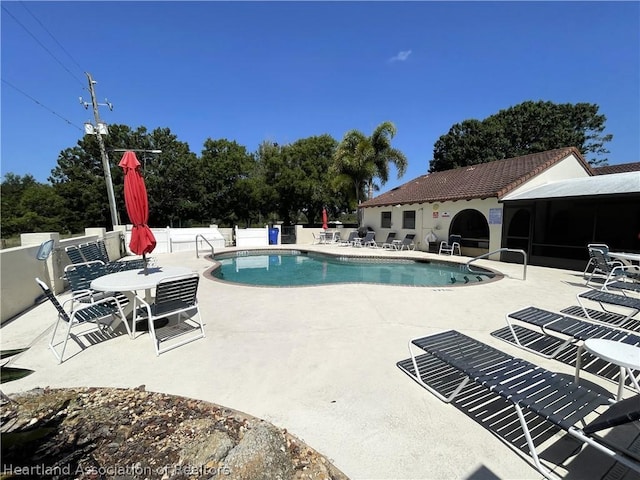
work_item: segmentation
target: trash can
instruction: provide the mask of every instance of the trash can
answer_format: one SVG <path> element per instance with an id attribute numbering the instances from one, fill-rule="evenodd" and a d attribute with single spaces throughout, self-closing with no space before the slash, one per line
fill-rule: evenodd
<path id="1" fill-rule="evenodd" d="M 269 244 L 272 245 L 277 245 L 278 243 L 278 236 L 279 230 L 276 228 L 269 228 L 268 237 L 269 235 Z"/>

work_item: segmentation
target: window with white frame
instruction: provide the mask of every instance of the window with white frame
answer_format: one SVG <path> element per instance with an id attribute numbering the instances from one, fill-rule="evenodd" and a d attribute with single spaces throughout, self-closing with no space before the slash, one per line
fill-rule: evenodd
<path id="1" fill-rule="evenodd" d="M 381 220 L 380 222 L 381 228 L 391 228 L 391 211 L 384 211 L 382 212 L 381 213 Z"/>
<path id="2" fill-rule="evenodd" d="M 403 217 L 402 228 L 405 229 L 411 230 L 415 229 L 415 224 L 416 212 L 413 210 L 403 211 Z"/>

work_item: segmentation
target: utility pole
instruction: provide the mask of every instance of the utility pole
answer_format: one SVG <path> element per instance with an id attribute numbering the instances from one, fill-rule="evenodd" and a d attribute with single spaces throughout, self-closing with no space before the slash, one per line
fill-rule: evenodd
<path id="1" fill-rule="evenodd" d="M 85 128 L 86 133 L 95 133 L 98 141 L 104 171 L 111 216 L 112 226 L 114 227 L 119 224 L 116 205 L 112 179 L 109 162 L 102 135 L 107 133 L 107 129 L 105 124 L 101 122 L 98 107 L 100 105 L 107 105 L 111 111 L 114 106 L 108 102 L 103 104 L 99 104 L 96 99 L 94 86 L 97 82 L 93 80 L 90 73 L 85 72 L 88 80 L 96 128 Z M 81 96 L 80 101 L 87 110 L 89 104 L 83 101 Z"/>

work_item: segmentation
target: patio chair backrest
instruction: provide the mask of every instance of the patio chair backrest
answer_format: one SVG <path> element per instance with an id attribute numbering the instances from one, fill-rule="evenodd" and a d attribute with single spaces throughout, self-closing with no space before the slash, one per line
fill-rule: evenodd
<path id="1" fill-rule="evenodd" d="M 109 263 L 110 262 L 109 257 L 104 240 L 99 240 L 96 242 L 101 256 L 101 260 L 105 263 Z"/>
<path id="2" fill-rule="evenodd" d="M 93 261 L 79 264 L 68 265 L 65 269 L 65 276 L 70 285 L 72 291 L 88 290 L 92 281 L 97 278 L 110 273 L 101 261 Z"/>
<path id="3" fill-rule="evenodd" d="M 592 244 L 588 244 L 587 246 L 589 250 L 589 251 L 593 248 L 600 250 L 607 256 L 609 252 L 609 248 L 607 244 L 604 244 L 594 243 Z"/>
<path id="4" fill-rule="evenodd" d="M 449 236 L 448 245 L 450 246 L 456 243 L 460 244 L 461 242 L 461 235 L 453 234 Z"/>
<path id="5" fill-rule="evenodd" d="M 375 236 L 375 232 L 373 231 L 367 231 L 366 235 L 365 236 L 362 241 L 364 243 L 366 243 L 374 240 Z"/>
<path id="6" fill-rule="evenodd" d="M 65 251 L 70 259 L 71 263 L 76 264 L 82 263 L 86 262 L 86 261 L 77 245 L 70 245 L 65 248 Z"/>
<path id="7" fill-rule="evenodd" d="M 183 311 L 197 306 L 197 292 L 199 281 L 199 276 L 195 274 L 187 276 L 169 278 L 159 282 L 156 289 L 156 296 L 154 304 L 154 316 L 177 311 Z"/>
<path id="8" fill-rule="evenodd" d="M 102 253 L 97 243 L 98 242 L 88 242 L 90 243 L 83 244 L 79 246 L 81 252 L 86 261 L 92 261 L 99 260 L 104 262 L 104 258 Z"/>
<path id="9" fill-rule="evenodd" d="M 589 250 L 590 257 L 592 258 L 596 266 L 596 268 L 604 273 L 610 273 L 616 265 L 621 265 L 617 262 L 613 263 L 610 258 L 605 251 L 598 248 L 590 247 Z"/>
<path id="10" fill-rule="evenodd" d="M 51 302 L 54 306 L 58 312 L 59 316 L 66 322 L 70 322 L 70 319 L 67 313 L 57 299 L 51 290 L 48 285 L 38 278 L 35 278 L 36 281 L 43 291 L 45 295 Z"/>
<path id="11" fill-rule="evenodd" d="M 412 244 L 415 238 L 415 234 L 407 234 L 403 240 L 403 244 L 406 245 Z"/>
<path id="12" fill-rule="evenodd" d="M 396 232 L 390 232 L 387 237 L 387 238 L 384 243 L 392 243 L 395 238 L 396 238 Z"/>

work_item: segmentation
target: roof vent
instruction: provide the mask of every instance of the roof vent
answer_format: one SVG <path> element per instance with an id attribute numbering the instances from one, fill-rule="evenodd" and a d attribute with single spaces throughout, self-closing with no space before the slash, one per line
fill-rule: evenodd
<path id="1" fill-rule="evenodd" d="M 475 167 L 474 166 L 470 166 L 466 171 L 471 171 L 475 170 Z"/>

